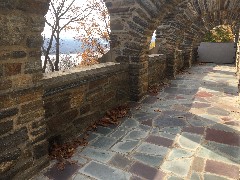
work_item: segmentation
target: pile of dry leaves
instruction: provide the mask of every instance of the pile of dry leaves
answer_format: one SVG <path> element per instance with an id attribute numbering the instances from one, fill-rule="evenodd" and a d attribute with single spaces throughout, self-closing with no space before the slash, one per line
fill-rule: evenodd
<path id="1" fill-rule="evenodd" d="M 157 95 L 160 91 L 161 90 L 164 88 L 169 86 L 170 84 L 170 83 L 166 81 L 167 82 L 162 82 L 158 84 L 155 84 L 151 86 L 149 86 L 148 92 L 152 95 Z"/>
<path id="2" fill-rule="evenodd" d="M 124 105 L 125 106 L 120 106 L 111 110 L 106 112 L 105 116 L 97 121 L 87 128 L 83 135 L 83 138 L 78 138 L 69 142 L 67 142 L 63 144 L 53 144 L 53 147 L 50 152 L 50 158 L 52 159 L 56 159 L 58 162 L 57 166 L 59 170 L 63 170 L 64 169 L 66 164 L 68 163 L 72 164 L 77 162 L 67 160 L 72 157 L 76 150 L 78 146 L 86 146 L 88 143 L 87 139 L 88 139 L 90 130 L 91 131 L 97 131 L 97 127 L 102 126 L 107 127 L 111 125 L 117 125 L 121 122 L 121 118 L 125 117 L 127 116 L 130 109 L 128 106 Z"/>

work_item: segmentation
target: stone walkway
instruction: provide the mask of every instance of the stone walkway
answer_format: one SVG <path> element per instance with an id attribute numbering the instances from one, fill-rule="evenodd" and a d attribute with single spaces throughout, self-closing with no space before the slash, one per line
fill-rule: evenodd
<path id="1" fill-rule="evenodd" d="M 172 80 L 170 86 L 161 91 L 157 96 L 146 96 L 140 103 L 136 103 L 131 109 L 132 118 L 124 119 L 122 124 L 117 127 L 106 128 L 100 127 L 97 132 L 92 133 L 89 139 L 90 143 L 86 148 L 79 147 L 77 152 L 72 159 L 79 161 L 75 164 L 66 166 L 65 171 L 58 171 L 54 163 L 32 179 L 41 180 L 53 179 L 60 180 L 86 180 L 90 179 L 115 180 L 134 179 L 132 180 L 151 179 L 161 180 L 166 179 L 170 180 L 191 179 L 196 180 L 200 179 L 211 180 L 239 179 L 240 157 L 240 109 L 237 103 L 237 81 L 234 73 L 236 69 L 232 66 L 217 66 L 213 64 L 206 64 L 204 65 L 195 66 L 183 74 L 178 75 L 177 80 Z"/>

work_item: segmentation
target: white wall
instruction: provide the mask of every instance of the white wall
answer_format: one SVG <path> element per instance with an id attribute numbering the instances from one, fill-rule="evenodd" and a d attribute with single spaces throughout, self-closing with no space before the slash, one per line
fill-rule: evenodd
<path id="1" fill-rule="evenodd" d="M 202 42 L 199 47 L 198 50 L 199 61 L 202 62 L 212 62 L 217 64 L 221 64 L 234 63 L 235 59 L 236 52 L 235 43 L 218 43 Z"/>

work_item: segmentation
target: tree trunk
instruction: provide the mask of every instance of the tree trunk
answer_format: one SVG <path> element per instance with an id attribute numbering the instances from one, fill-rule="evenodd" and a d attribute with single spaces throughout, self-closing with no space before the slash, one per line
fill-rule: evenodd
<path id="1" fill-rule="evenodd" d="M 44 60 L 43 73 L 45 73 L 47 62 L 47 61 L 51 61 L 49 57 L 49 55 L 52 45 L 54 35 L 54 31 L 56 30 L 52 30 L 52 32 L 48 46 L 46 50 L 45 50 L 43 46 L 42 47 L 45 58 Z M 54 71 L 53 67 L 52 70 L 53 71 Z"/>
<path id="2" fill-rule="evenodd" d="M 59 71 L 59 62 L 60 48 L 60 28 L 59 19 L 57 19 L 56 22 L 57 29 L 56 32 L 56 59 L 54 64 L 55 68 L 55 71 Z"/>
<path id="3" fill-rule="evenodd" d="M 57 21 L 57 24 L 58 28 L 56 32 L 56 60 L 54 64 L 55 68 L 55 71 L 59 71 L 59 62 L 60 48 L 60 36 L 59 25 L 59 21 Z"/>

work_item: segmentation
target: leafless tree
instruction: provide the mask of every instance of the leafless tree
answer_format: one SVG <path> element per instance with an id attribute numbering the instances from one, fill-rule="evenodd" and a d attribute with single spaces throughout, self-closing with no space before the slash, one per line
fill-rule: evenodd
<path id="1" fill-rule="evenodd" d="M 55 71 L 59 71 L 59 67 L 60 45 L 60 33 L 64 30 L 69 29 L 73 29 L 75 28 L 70 25 L 75 22 L 80 22 L 90 15 L 91 13 L 94 9 L 96 5 L 95 4 L 95 0 L 87 1 L 84 8 L 77 6 L 76 0 L 51 0 L 50 4 L 50 8 L 49 10 L 51 15 L 51 19 L 46 19 L 46 23 L 51 29 L 52 30 L 50 38 L 46 49 L 43 48 L 43 52 L 45 57 L 44 62 L 43 68 L 43 72 L 45 72 L 47 63 L 51 61 L 49 57 L 50 51 L 53 45 L 53 41 L 55 38 L 56 44 L 54 48 L 55 48 L 55 54 L 56 56 L 54 64 L 54 69 Z"/>

